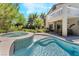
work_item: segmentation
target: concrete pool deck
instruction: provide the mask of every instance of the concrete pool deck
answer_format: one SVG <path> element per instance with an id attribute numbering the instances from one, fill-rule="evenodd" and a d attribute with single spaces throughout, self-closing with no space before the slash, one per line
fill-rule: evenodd
<path id="1" fill-rule="evenodd" d="M 79 44 L 79 36 L 68 36 L 66 37 L 60 36 L 56 34 L 44 33 L 37 33 L 35 34 L 40 34 L 39 36 L 36 36 L 36 40 L 37 38 L 41 38 L 40 37 L 40 35 L 45 35 L 44 36 L 46 35 L 56 37 L 61 39 L 65 41 L 69 41 L 76 44 Z M 46 38 L 44 37 L 43 37 L 41 36 L 42 38 Z"/>
<path id="2" fill-rule="evenodd" d="M 74 43 L 79 44 L 79 36 L 67 36 L 69 37 L 64 37 L 65 40 L 66 38 L 66 40 Z"/>
<path id="3" fill-rule="evenodd" d="M 66 37 L 58 35 L 57 33 L 51 33 L 50 31 L 49 35 L 50 34 L 57 37 L 62 39 L 63 40 L 72 42 L 76 44 L 79 44 L 79 36 L 78 35 L 66 36 Z"/>
<path id="4" fill-rule="evenodd" d="M 10 49 L 14 48 L 12 47 L 11 47 L 14 41 L 18 40 L 22 38 L 27 38 L 33 36 L 33 33 L 28 33 L 28 35 L 26 35 L 19 37 L 11 37 L 13 38 L 5 37 L 0 37 L 0 56 L 9 56 L 11 52 L 12 53 L 13 53 L 12 49 L 10 52 Z"/>

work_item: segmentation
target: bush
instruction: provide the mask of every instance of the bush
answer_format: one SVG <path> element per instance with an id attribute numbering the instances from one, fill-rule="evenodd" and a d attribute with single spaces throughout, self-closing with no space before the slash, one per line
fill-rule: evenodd
<path id="1" fill-rule="evenodd" d="M 10 31 L 18 31 L 18 28 L 15 26 L 11 26 Z"/>
<path id="2" fill-rule="evenodd" d="M 32 33 L 38 32 L 43 33 L 41 32 L 46 32 L 46 30 L 44 29 L 35 29 L 37 30 L 33 29 L 23 29 L 23 31 L 28 32 L 34 32 Z"/>
<path id="3" fill-rule="evenodd" d="M 7 30 L 0 29 L 0 33 L 5 33 L 6 31 Z"/>
<path id="4" fill-rule="evenodd" d="M 39 33 L 44 32 L 47 30 L 43 29 L 38 29 L 37 32 L 41 32 Z"/>
<path id="5" fill-rule="evenodd" d="M 37 32 L 33 29 L 23 29 L 23 31 L 28 32 Z"/>

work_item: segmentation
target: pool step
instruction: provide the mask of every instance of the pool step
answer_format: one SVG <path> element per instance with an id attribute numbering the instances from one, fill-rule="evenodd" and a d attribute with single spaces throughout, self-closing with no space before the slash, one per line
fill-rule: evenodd
<path id="1" fill-rule="evenodd" d="M 52 43 L 55 43 L 54 40 L 48 40 L 50 41 L 46 40 L 48 41 L 43 41 L 38 43 L 42 46 L 46 46 Z"/>
<path id="2" fill-rule="evenodd" d="M 50 38 L 48 39 L 43 39 L 42 41 L 42 39 L 36 42 L 37 43 L 43 46 L 45 46 L 53 42 L 54 42 L 56 41 Z"/>

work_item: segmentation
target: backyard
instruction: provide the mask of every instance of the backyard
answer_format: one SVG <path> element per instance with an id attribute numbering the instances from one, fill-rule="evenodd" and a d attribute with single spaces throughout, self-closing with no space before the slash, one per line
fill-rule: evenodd
<path id="1" fill-rule="evenodd" d="M 46 14 L 44 13 L 39 14 L 35 13 L 30 13 L 28 17 L 26 18 L 23 14 L 19 12 L 19 7 L 20 9 L 19 4 L 14 3 L 16 4 L 12 4 L 6 3 L 7 4 L 2 3 L 1 5 L 0 3 L 0 12 L 1 10 L 0 17 L 0 33 L 10 32 L 15 31 L 19 31 L 32 32 L 45 32 L 46 31 L 45 28 L 45 20 Z"/>
<path id="2" fill-rule="evenodd" d="M 68 21 L 69 19 L 61 17 L 59 16 L 62 16 L 67 12 L 65 11 L 63 6 L 65 5 L 66 8 L 70 8 L 70 5 L 74 6 L 72 5 L 74 4 L 70 4 L 68 7 L 64 2 L 64 4 L 60 3 L 52 6 L 52 4 L 50 3 L 45 3 L 39 4 L 41 3 L 35 4 L 31 3 L 33 4 L 17 3 L 9 3 L 3 4 L 5 3 L 0 3 L 0 55 L 2 56 L 6 55 L 4 56 L 79 56 L 79 36 L 77 35 L 72 35 L 73 33 L 73 29 L 79 28 L 79 27 L 72 28 L 76 25 L 74 24 L 78 25 L 77 22 L 77 21 L 79 18 L 77 19 L 78 18 L 71 18 L 70 21 L 67 25 L 67 19 Z M 55 6 L 59 6 L 60 5 L 63 7 L 61 8 L 57 8 L 60 10 L 55 9 L 58 7 Z M 78 31 L 79 30 L 75 30 L 76 33 L 79 34 Z M 68 25 L 70 25 L 68 29 L 67 26 Z M 55 20 L 59 19 L 58 20 L 58 21 Z M 63 10 L 64 12 L 61 11 Z M 74 12 L 73 14 L 75 15 Z M 69 15 L 64 15 L 67 16 Z M 73 20 L 75 19 L 76 21 Z M 75 24 L 73 23 L 76 22 Z M 69 34 L 68 36 L 66 35 Z M 75 9 L 74 7 L 73 9 Z M 72 11 L 71 9 L 70 11 Z M 79 17 L 79 13 L 78 16 Z M 69 12 L 69 9 L 68 10 Z M 72 19 L 72 22 L 71 20 Z"/>

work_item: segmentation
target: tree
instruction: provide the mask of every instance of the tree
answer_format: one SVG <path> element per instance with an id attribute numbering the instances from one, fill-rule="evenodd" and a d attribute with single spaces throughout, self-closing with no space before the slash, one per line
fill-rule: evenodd
<path id="1" fill-rule="evenodd" d="M 44 24 L 43 20 L 40 18 L 36 18 L 34 22 L 35 27 L 39 29 L 41 29 Z"/>
<path id="2" fill-rule="evenodd" d="M 8 31 L 10 28 L 11 23 L 12 19 L 14 19 L 18 11 L 18 4 L 12 4 L 6 3 L 8 4 L 1 3 L 0 6 L 0 29 Z"/>
<path id="3" fill-rule="evenodd" d="M 37 13 L 33 13 L 35 14 L 30 14 L 28 18 L 28 27 L 30 28 L 34 28 L 34 20 L 38 17 Z"/>
<path id="4" fill-rule="evenodd" d="M 18 14 L 20 15 L 16 18 L 15 22 L 20 24 L 25 25 L 26 21 L 26 19 L 22 14 Z"/>
<path id="5" fill-rule="evenodd" d="M 8 3 L 4 4 L 6 3 L 1 3 L 0 6 L 0 30 L 5 30 L 6 32 L 9 31 L 13 23 L 12 22 L 17 20 L 17 18 L 22 17 L 23 20 L 23 18 L 20 12 L 19 11 L 19 4 L 13 3 Z"/>
<path id="6" fill-rule="evenodd" d="M 15 21 L 15 26 L 21 29 L 22 29 L 26 26 L 27 22 L 25 17 L 21 14 L 19 14 L 19 16 Z"/>
<path id="7" fill-rule="evenodd" d="M 46 24 L 46 14 L 45 13 L 41 13 L 40 18 L 42 18 L 44 22 L 44 27 Z"/>

